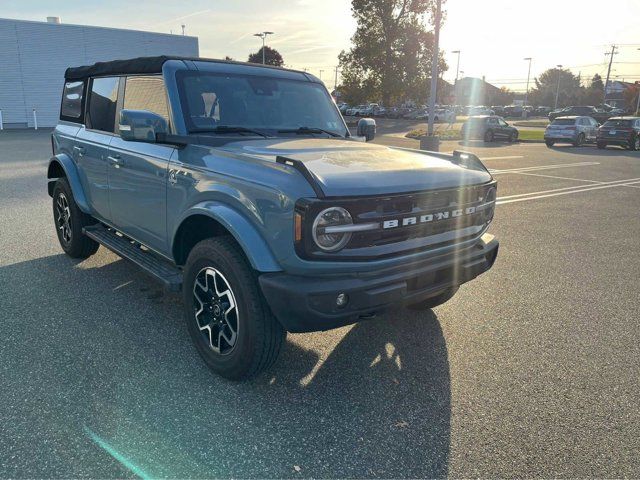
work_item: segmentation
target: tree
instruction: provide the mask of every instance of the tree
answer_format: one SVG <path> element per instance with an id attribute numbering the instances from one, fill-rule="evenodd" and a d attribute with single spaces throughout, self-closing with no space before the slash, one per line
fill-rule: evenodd
<path id="1" fill-rule="evenodd" d="M 357 29 L 351 40 L 353 45 L 348 52 L 342 51 L 339 57 L 342 74 L 342 90 L 347 101 L 356 103 L 368 100 L 381 100 L 384 105 L 409 99 L 421 101 L 429 94 L 427 84 L 431 68 L 431 61 L 434 44 L 433 33 L 426 30 L 421 21 L 424 14 L 430 11 L 432 24 L 435 0 L 352 0 L 352 13 L 357 22 Z M 446 64 L 441 54 L 439 62 L 441 71 L 446 70 Z"/>
<path id="2" fill-rule="evenodd" d="M 560 85 L 558 99 L 558 107 L 563 106 L 580 104 L 582 99 L 584 90 L 580 85 L 580 80 L 568 70 L 556 68 L 545 70 L 539 77 L 535 78 L 535 86 L 531 91 L 529 97 L 535 105 L 539 105 L 554 106 L 555 102 L 556 90 L 558 87 L 558 78 L 560 78 Z"/>
<path id="3" fill-rule="evenodd" d="M 595 74 L 592 79 L 589 86 L 585 90 L 584 88 L 584 93 L 582 103 L 586 105 L 597 105 L 603 102 L 604 94 L 604 84 L 600 75 L 599 74 Z"/>
<path id="4" fill-rule="evenodd" d="M 265 58 L 265 64 L 280 67 L 284 65 L 284 60 L 280 53 L 276 50 L 268 46 L 264 46 Z M 261 48 L 255 53 L 250 54 L 248 58 L 248 62 L 253 63 L 262 64 L 263 58 L 263 48 Z"/>

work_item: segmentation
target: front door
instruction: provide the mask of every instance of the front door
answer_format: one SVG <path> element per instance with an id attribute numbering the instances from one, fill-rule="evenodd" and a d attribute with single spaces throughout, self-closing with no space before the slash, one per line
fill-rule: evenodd
<path id="1" fill-rule="evenodd" d="M 168 254 L 168 247 L 166 227 L 166 197 L 168 166 L 171 157 L 175 151 L 174 147 L 152 143 L 125 141 L 119 136 L 115 136 L 110 144 L 108 162 L 109 201 L 111 210 L 112 224 L 121 231 L 149 247 L 163 254 Z M 130 110 L 146 110 L 159 114 L 169 121 L 164 84 L 161 76 L 131 76 L 122 80 L 126 82 L 121 88 L 122 108 Z"/>
<path id="2" fill-rule="evenodd" d="M 139 142 L 124 141 L 119 137 L 114 137 L 109 149 L 108 162 L 109 191 L 112 223 L 118 229 L 144 244 L 162 253 L 166 253 L 167 248 L 166 235 L 166 195 L 168 163 L 175 149 L 168 146 Z"/>

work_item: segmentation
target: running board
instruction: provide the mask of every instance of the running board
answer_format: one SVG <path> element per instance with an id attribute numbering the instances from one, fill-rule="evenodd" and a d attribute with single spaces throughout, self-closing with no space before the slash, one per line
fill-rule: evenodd
<path id="1" fill-rule="evenodd" d="M 149 251 L 145 251 L 135 242 L 117 234 L 114 230 L 106 228 L 100 224 L 83 228 L 83 233 L 89 237 L 121 257 L 132 262 L 149 274 L 163 283 L 167 290 L 178 293 L 181 289 L 183 276 L 181 270 L 176 267 L 167 261 L 160 258 Z"/>

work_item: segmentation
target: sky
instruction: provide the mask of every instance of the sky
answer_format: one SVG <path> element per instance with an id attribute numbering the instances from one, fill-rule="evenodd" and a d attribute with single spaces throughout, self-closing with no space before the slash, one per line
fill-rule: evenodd
<path id="1" fill-rule="evenodd" d="M 484 77 L 491 83 L 524 92 L 526 86 L 528 63 L 523 57 L 532 57 L 531 79 L 546 69 L 560 64 L 587 80 L 596 73 L 606 76 L 608 57 L 604 55 L 614 43 L 619 45 L 612 69 L 612 77 L 629 81 L 640 80 L 640 0 L 616 0 L 609 9 L 601 0 L 538 0 L 526 2 L 522 0 L 445 0 L 446 20 L 441 33 L 440 48 L 445 51 L 449 69 L 443 77 L 451 82 L 455 78 L 457 57 L 451 50 L 460 50 L 460 70 L 467 76 Z M 332 86 L 339 52 L 349 48 L 356 24 L 350 13 L 350 0 L 193 0 L 180 2 L 175 0 L 68 0 L 64 2 L 45 0 L 0 0 L 0 17 L 44 21 L 47 16 L 60 16 L 63 23 L 82 24 L 181 34 L 181 25 L 185 24 L 185 34 L 199 37 L 200 56 L 224 59 L 226 55 L 245 62 L 249 53 L 258 51 L 262 41 L 252 34 L 262 31 L 274 31 L 266 42 L 281 52 L 288 67 L 308 70 Z"/>

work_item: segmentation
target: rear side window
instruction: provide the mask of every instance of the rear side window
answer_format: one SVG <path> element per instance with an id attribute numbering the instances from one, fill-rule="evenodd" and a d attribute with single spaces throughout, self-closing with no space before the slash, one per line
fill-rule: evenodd
<path id="1" fill-rule="evenodd" d="M 78 122 L 82 121 L 84 94 L 85 81 L 78 81 L 74 82 L 66 82 L 64 87 L 61 106 L 60 119 L 69 121 Z"/>
<path id="2" fill-rule="evenodd" d="M 118 93 L 119 77 L 105 77 L 92 79 L 87 116 L 87 127 L 91 129 L 114 133 L 115 117 Z"/>
<path id="3" fill-rule="evenodd" d="M 159 115 L 169 122 L 169 114 L 163 78 L 160 76 L 137 76 L 133 77 L 128 77 L 126 81 L 123 108 L 130 110 L 145 110 L 150 111 Z"/>

